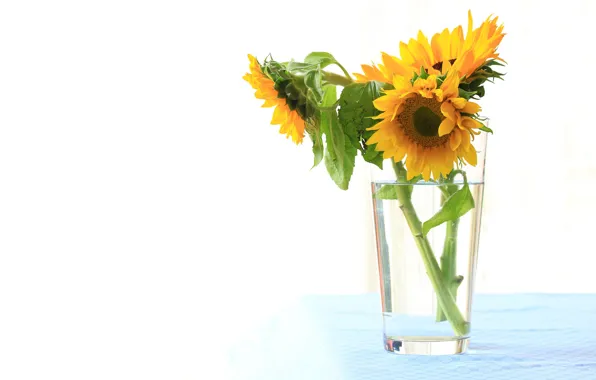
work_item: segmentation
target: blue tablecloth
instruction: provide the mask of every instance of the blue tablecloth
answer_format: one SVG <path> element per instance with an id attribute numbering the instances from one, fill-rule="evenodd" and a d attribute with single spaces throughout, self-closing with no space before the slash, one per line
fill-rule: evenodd
<path id="1" fill-rule="evenodd" d="M 240 342 L 234 342 L 231 358 L 237 379 L 369 380 L 400 379 L 432 380 L 467 379 L 513 379 L 517 380 L 542 379 L 572 380 L 596 379 L 596 295 L 477 295 L 474 300 L 471 345 L 467 354 L 452 356 L 403 356 L 384 352 L 383 345 L 379 295 L 307 297 L 262 325 L 258 332 Z"/>

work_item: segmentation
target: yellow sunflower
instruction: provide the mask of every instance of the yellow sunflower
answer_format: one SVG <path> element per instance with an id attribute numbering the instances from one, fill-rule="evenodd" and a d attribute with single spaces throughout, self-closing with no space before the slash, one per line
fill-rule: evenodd
<path id="1" fill-rule="evenodd" d="M 477 130 L 483 125 L 470 116 L 478 113 L 481 109 L 479 105 L 460 97 L 458 88 L 460 80 L 456 70 L 452 70 L 447 75 L 443 83 L 438 88 L 437 75 L 423 75 L 412 83 L 407 77 L 396 75 L 393 80 L 394 90 L 387 90 L 384 95 L 374 100 L 374 106 L 382 112 L 377 118 L 382 120 L 369 129 L 375 131 L 366 144 L 377 144 L 375 150 L 383 152 L 383 159 L 393 158 L 396 163 L 406 158 L 405 164 L 408 171 L 408 180 L 420 174 L 428 181 L 431 176 L 437 180 L 440 175 L 447 176 L 455 164 L 461 161 L 475 166 L 477 162 L 477 154 L 471 142 L 474 136 L 481 132 Z"/>
<path id="2" fill-rule="evenodd" d="M 275 83 L 268 76 L 264 74 L 258 61 L 254 56 L 248 55 L 250 63 L 250 73 L 245 74 L 243 77 L 256 91 L 254 96 L 265 101 L 262 107 L 275 107 L 271 123 L 273 125 L 280 125 L 280 133 L 290 137 L 294 143 L 300 144 L 304 137 L 305 124 L 303 120 L 295 110 L 291 110 L 288 106 L 285 98 L 278 97 L 278 92 L 274 87 Z"/>
<path id="3" fill-rule="evenodd" d="M 503 25 L 497 26 L 498 17 L 493 18 L 489 17 L 477 28 L 473 30 L 473 21 L 471 12 L 468 12 L 468 25 L 465 39 L 462 26 L 458 26 L 451 31 L 447 28 L 440 33 L 436 33 L 429 41 L 420 30 L 416 39 L 410 39 L 408 43 L 400 42 L 400 59 L 383 52 L 382 57 L 382 64 L 374 65 L 362 65 L 363 74 L 354 74 L 359 82 L 374 80 L 391 83 L 394 75 L 399 75 L 411 78 L 412 72 L 418 72 L 422 66 L 429 74 L 446 74 L 454 64 L 460 77 L 469 76 L 489 59 L 500 59 L 496 51 L 505 34 L 503 32 Z"/>

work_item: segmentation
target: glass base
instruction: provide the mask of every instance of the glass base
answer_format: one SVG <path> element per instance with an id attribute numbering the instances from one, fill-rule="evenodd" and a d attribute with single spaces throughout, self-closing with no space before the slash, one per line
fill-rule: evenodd
<path id="1" fill-rule="evenodd" d="M 469 338 L 465 337 L 460 338 L 452 337 L 415 336 L 394 337 L 390 336 L 385 338 L 385 347 L 386 351 L 396 354 L 405 355 L 448 355 L 463 354 L 468 350 Z"/>

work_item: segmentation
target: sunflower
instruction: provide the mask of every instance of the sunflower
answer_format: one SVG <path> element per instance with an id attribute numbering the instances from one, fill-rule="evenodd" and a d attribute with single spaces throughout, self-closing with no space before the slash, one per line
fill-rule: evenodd
<path id="1" fill-rule="evenodd" d="M 428 181 L 431 176 L 435 179 L 449 174 L 453 168 L 454 164 L 465 163 L 475 166 L 477 162 L 477 155 L 471 141 L 483 125 L 473 117 L 481 110 L 479 105 L 459 96 L 459 77 L 456 70 L 451 70 L 441 84 L 438 75 L 429 75 L 425 72 L 413 82 L 404 76 L 395 75 L 392 83 L 395 89 L 385 91 L 384 95 L 374 100 L 374 107 L 383 112 L 375 118 L 382 120 L 368 130 L 375 131 L 366 144 L 377 144 L 375 150 L 383 152 L 383 159 L 393 158 L 396 163 L 406 158 L 405 164 L 408 171 L 408 180 L 420 174 Z"/>
<path id="2" fill-rule="evenodd" d="M 493 18 L 489 17 L 477 28 L 473 30 L 473 21 L 471 12 L 468 12 L 468 25 L 465 39 L 462 26 L 458 26 L 451 31 L 447 28 L 440 33 L 436 33 L 429 41 L 420 30 L 416 39 L 410 39 L 408 43 L 400 42 L 400 59 L 386 53 L 382 53 L 383 64 L 373 65 L 362 65 L 363 74 L 354 74 L 359 82 L 374 80 L 390 83 L 394 75 L 409 77 L 415 72 L 419 72 L 422 66 L 429 74 L 446 74 L 454 65 L 460 77 L 468 77 L 490 59 L 501 60 L 496 52 L 499 45 L 504 36 L 503 25 L 497 26 L 498 17 Z"/>
<path id="3" fill-rule="evenodd" d="M 294 143 L 300 144 L 304 137 L 305 123 L 297 111 L 290 108 L 285 97 L 281 96 L 275 88 L 275 82 L 263 73 L 261 66 L 254 56 L 248 55 L 250 63 L 250 73 L 245 74 L 243 77 L 256 91 L 254 96 L 265 101 L 262 107 L 275 107 L 271 123 L 273 125 L 280 125 L 280 133 L 290 137 Z"/>

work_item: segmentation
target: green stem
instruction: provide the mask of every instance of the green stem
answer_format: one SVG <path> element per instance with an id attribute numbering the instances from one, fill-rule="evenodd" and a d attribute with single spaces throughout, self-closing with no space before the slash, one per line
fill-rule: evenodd
<path id="1" fill-rule="evenodd" d="M 461 336 L 467 335 L 469 331 L 469 323 L 465 321 L 449 289 L 449 285 L 444 281 L 444 277 L 435 257 L 429 242 L 422 232 L 422 224 L 417 215 L 411 200 L 411 186 L 396 185 L 397 198 L 403 213 L 420 252 L 427 274 L 438 299 L 439 306 L 450 323 L 456 335 Z M 401 161 L 393 165 L 398 180 L 403 180 L 406 176 L 406 171 Z"/>
<path id="2" fill-rule="evenodd" d="M 327 81 L 329 83 L 345 87 L 346 86 L 353 83 L 353 81 L 349 76 L 343 67 L 339 66 L 345 71 L 343 72 L 347 74 L 344 76 L 337 74 L 325 71 L 323 71 L 323 80 Z"/>
<path id="3" fill-rule="evenodd" d="M 457 300 L 457 290 L 463 279 L 463 277 L 456 275 L 457 237 L 459 219 L 446 222 L 446 233 L 442 255 L 440 260 L 444 283 L 448 284 L 448 287 L 455 300 Z M 447 179 L 445 184 L 440 186 L 442 193 L 441 206 L 452 195 L 458 190 L 458 186 L 453 184 L 453 177 L 458 173 L 452 173 Z M 437 322 L 445 321 L 446 317 L 442 309 L 438 307 L 436 318 Z M 461 172 L 458 170 L 455 172 Z"/>
<path id="4" fill-rule="evenodd" d="M 347 70 L 338 62 L 336 62 L 337 66 L 341 69 L 344 74 L 346 78 L 350 79 L 350 81 L 352 81 L 351 77 Z"/>

